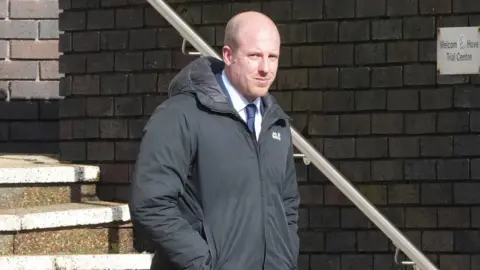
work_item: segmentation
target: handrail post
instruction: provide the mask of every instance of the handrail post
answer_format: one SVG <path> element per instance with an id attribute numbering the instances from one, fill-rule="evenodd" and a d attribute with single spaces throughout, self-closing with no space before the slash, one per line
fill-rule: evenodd
<path id="1" fill-rule="evenodd" d="M 395 246 L 404 252 L 415 264 L 419 269 L 426 270 L 438 270 L 438 268 L 421 252 L 387 219 L 362 195 L 358 192 L 350 182 L 346 179 L 306 140 L 292 127 L 291 128 L 293 143 L 297 149 L 301 152 L 348 198 L 385 234 L 391 239 Z M 162 0 L 147 0 L 181 35 L 185 39 L 202 55 L 214 57 L 221 60 L 220 55 L 214 50 L 179 16 L 175 12 L 171 7 Z"/>

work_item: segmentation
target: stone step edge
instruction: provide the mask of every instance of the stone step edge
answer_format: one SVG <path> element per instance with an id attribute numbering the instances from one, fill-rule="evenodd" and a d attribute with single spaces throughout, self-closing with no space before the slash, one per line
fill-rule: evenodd
<path id="1" fill-rule="evenodd" d="M 18 209 L 11 209 L 0 211 L 0 231 L 6 232 L 10 232 L 26 230 L 56 228 L 105 224 L 115 222 L 126 222 L 130 221 L 130 214 L 128 204 L 105 202 L 98 202 L 72 203 Z"/>
<path id="2" fill-rule="evenodd" d="M 54 164 L 50 165 L 41 165 L 37 166 L 33 165 L 29 165 L 14 167 L 0 167 L 0 184 L 24 184 L 47 183 L 68 183 L 91 182 L 95 182 L 99 180 L 100 170 L 99 166 L 85 165 L 73 165 Z"/>
<path id="3" fill-rule="evenodd" d="M 80 269 L 84 270 L 97 269 L 108 269 L 123 270 L 128 269 L 137 270 L 144 269 L 149 270 L 153 254 L 143 253 L 141 254 L 120 254 L 68 255 L 47 255 L 7 256 L 0 256 L 0 269 L 5 270 L 35 269 L 36 270 L 75 270 Z"/>

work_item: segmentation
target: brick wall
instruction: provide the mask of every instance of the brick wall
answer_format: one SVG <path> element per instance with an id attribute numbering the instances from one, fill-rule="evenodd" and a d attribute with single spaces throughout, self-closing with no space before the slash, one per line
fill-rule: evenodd
<path id="1" fill-rule="evenodd" d="M 28 1 L 24 0 L 0 0 L 0 93 L 0 142 L 0 152 L 17 153 L 44 153 L 53 154 L 58 153 L 58 113 L 59 81 L 60 75 L 58 69 L 58 17 L 59 9 L 57 0 Z"/>
<path id="2" fill-rule="evenodd" d="M 281 66 L 273 92 L 286 110 L 295 120 L 295 125 L 373 203 L 442 269 L 480 269 L 479 231 L 475 229 L 480 225 L 479 170 L 475 168 L 480 162 L 476 157 L 480 154 L 480 114 L 475 110 L 480 107 L 479 76 L 436 76 L 436 27 L 480 25 L 480 1 L 474 0 L 311 0 L 249 2 L 209 1 L 169 1 L 180 14 L 199 31 L 204 39 L 217 48 L 222 45 L 223 27 L 232 14 L 248 9 L 262 10 L 278 23 L 283 39 Z M 60 36 L 60 48 L 64 54 L 60 59 L 60 69 L 67 74 L 60 86 L 61 94 L 67 96 L 60 104 L 60 148 L 63 160 L 101 164 L 104 197 L 118 200 L 128 200 L 128 186 L 143 126 L 154 108 L 164 99 L 169 78 L 192 58 L 181 55 L 181 37 L 144 0 L 90 1 L 61 1 L 60 29 L 66 33 Z M 300 269 L 341 270 L 394 269 L 392 244 L 327 180 L 312 166 L 306 167 L 299 163 L 298 172 L 302 196 Z"/>

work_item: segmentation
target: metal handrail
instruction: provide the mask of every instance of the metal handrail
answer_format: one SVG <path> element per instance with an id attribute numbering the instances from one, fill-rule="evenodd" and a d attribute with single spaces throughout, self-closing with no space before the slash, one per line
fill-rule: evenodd
<path id="1" fill-rule="evenodd" d="M 422 270 L 437 270 L 439 269 L 403 235 L 398 229 L 375 208 L 364 196 L 360 194 L 348 180 L 342 175 L 305 139 L 292 127 L 291 128 L 293 143 L 298 150 L 302 153 L 348 198 L 385 234 L 389 237 L 396 247 L 402 250 L 404 254 L 408 257 Z M 219 54 L 210 46 L 167 4 L 162 0 L 147 0 L 181 35 L 187 41 L 203 56 L 210 56 L 222 60 Z"/>

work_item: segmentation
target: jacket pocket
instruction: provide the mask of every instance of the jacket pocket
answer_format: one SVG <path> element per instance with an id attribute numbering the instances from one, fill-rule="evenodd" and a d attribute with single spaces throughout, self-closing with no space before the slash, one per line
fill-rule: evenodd
<path id="1" fill-rule="evenodd" d="M 209 230 L 207 226 L 203 221 L 202 224 L 202 236 L 205 241 L 206 241 L 208 248 L 209 252 L 207 260 L 205 261 L 205 265 L 209 266 L 208 270 L 209 269 L 214 269 L 214 267 L 216 259 L 216 253 L 214 252 L 213 245 L 213 240 L 211 239 L 211 235 Z"/>

